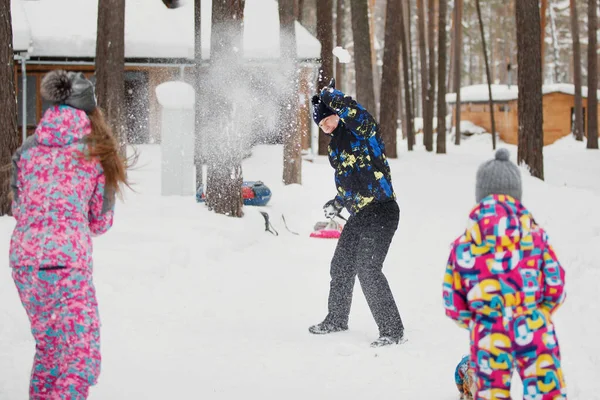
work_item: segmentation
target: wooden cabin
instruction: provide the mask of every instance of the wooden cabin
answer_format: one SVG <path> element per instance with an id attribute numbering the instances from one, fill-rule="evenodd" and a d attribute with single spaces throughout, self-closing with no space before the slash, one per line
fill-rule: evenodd
<path id="1" fill-rule="evenodd" d="M 160 143 L 160 110 L 154 89 L 160 84 L 170 80 L 182 80 L 192 84 L 194 77 L 194 2 L 188 2 L 176 9 L 168 9 L 160 1 L 128 0 L 126 4 L 125 27 L 125 111 L 128 140 L 131 144 Z M 28 135 L 34 131 L 37 123 L 50 104 L 42 99 L 40 89 L 42 77 L 51 70 L 60 69 L 80 71 L 94 81 L 98 0 L 62 0 L 60 8 L 53 0 L 11 0 L 13 20 L 13 48 L 15 55 L 15 80 L 17 89 L 19 130 L 25 123 Z M 256 112 L 257 117 L 253 123 L 253 131 L 257 136 L 271 139 L 279 135 L 278 115 L 279 72 L 279 21 L 278 6 L 276 0 L 246 0 L 244 23 L 243 50 L 253 94 L 262 108 Z M 305 148 L 310 147 L 310 83 L 316 81 L 318 62 L 321 49 L 320 42 L 297 22 L 296 29 L 298 62 L 300 69 L 301 106 L 302 120 L 301 129 Z M 202 1 L 202 67 L 208 66 L 210 59 L 211 1 Z M 25 91 L 26 117 L 23 116 L 23 71 L 26 76 Z M 64 10 L 74 17 L 65 23 Z"/>
<path id="2" fill-rule="evenodd" d="M 574 85 L 570 84 L 543 85 L 543 119 L 544 145 L 552 144 L 559 139 L 571 134 L 573 127 L 575 101 L 574 94 Z M 518 144 L 518 88 L 515 84 L 511 86 L 503 85 L 492 85 L 492 97 L 494 101 L 494 111 L 496 126 L 496 130 L 503 141 L 512 144 Z M 484 84 L 465 87 L 461 88 L 461 120 L 467 120 L 491 132 L 491 120 L 489 106 L 488 86 Z M 582 87 L 583 99 L 583 110 L 584 116 L 589 112 L 587 105 L 587 87 Z M 446 97 L 447 102 L 453 110 L 456 100 L 456 93 L 449 93 Z M 584 129 L 587 136 L 587 122 L 584 117 Z M 456 121 L 454 112 L 452 122 L 454 127 Z M 600 113 L 600 105 L 594 112 Z"/>

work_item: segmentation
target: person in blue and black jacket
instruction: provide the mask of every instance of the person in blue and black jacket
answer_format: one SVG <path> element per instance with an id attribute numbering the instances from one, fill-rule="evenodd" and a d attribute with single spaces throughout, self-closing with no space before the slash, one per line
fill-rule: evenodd
<path id="1" fill-rule="evenodd" d="M 324 204 L 325 217 L 334 218 L 345 207 L 351 215 L 342 232 L 331 263 L 331 280 L 328 305 L 329 312 L 324 321 L 309 328 L 309 332 L 316 334 L 325 334 L 347 330 L 355 278 L 357 274 L 370 309 L 379 329 L 380 338 L 371 344 L 376 347 L 404 342 L 404 326 L 387 280 L 382 271 L 383 264 L 399 222 L 399 209 L 392 185 L 390 169 L 385 154 L 384 144 L 380 136 L 377 123 L 371 114 L 353 99 L 335 88 L 335 80 L 312 99 L 314 120 L 331 139 L 328 150 L 330 163 L 335 171 L 336 197 Z"/>

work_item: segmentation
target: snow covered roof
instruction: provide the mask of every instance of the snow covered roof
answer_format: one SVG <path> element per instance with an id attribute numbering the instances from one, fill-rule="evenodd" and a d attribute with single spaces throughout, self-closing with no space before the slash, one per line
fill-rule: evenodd
<path id="1" fill-rule="evenodd" d="M 25 18 L 13 19 L 13 34 L 29 29 L 31 33 L 32 49 L 30 53 L 31 57 L 80 58 L 95 57 L 98 0 L 12 0 L 13 8 L 23 7 Z M 125 58 L 173 58 L 194 59 L 194 1 L 188 0 L 179 9 L 168 9 L 160 0 L 127 0 L 125 22 Z M 277 0 L 246 0 L 243 44 L 245 57 L 249 59 L 279 59 L 279 21 Z M 321 44 L 303 26 L 296 22 L 298 59 L 316 59 L 320 57 Z M 201 13 L 202 17 L 201 28 L 203 59 L 208 59 L 210 54 L 210 33 L 212 0 L 203 0 Z M 63 17 L 69 15 L 68 21 Z"/>
<path id="2" fill-rule="evenodd" d="M 30 47 L 31 35 L 29 26 L 22 2 L 13 0 L 11 3 L 11 13 L 13 29 L 13 52 L 26 52 Z"/>
<path id="3" fill-rule="evenodd" d="M 467 86 L 461 88 L 461 103 L 489 102 L 488 87 L 487 83 L 478 85 Z M 492 95 L 494 102 L 501 102 L 514 100 L 518 99 L 518 85 L 492 85 Z M 563 83 L 559 84 L 553 84 L 543 85 L 542 90 L 543 94 L 558 93 L 573 95 L 575 92 L 573 84 L 568 84 Z M 446 101 L 451 104 L 456 102 L 456 93 L 448 93 L 446 96 Z M 586 99 L 588 90 L 586 86 L 582 86 L 582 96 Z M 598 96 L 600 99 L 600 91 L 598 91 Z"/>

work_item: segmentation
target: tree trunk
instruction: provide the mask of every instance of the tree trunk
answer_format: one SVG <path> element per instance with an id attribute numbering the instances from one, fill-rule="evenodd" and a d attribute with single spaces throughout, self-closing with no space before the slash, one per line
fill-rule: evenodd
<path id="1" fill-rule="evenodd" d="M 298 123 L 298 79 L 297 52 L 295 28 L 296 0 L 279 0 L 280 42 L 281 65 L 284 78 L 284 95 L 281 102 L 282 123 L 284 142 L 283 179 L 284 185 L 295 184 L 301 184 L 302 161 L 301 154 L 301 136 Z"/>
<path id="2" fill-rule="evenodd" d="M 381 87 L 381 114 L 380 118 L 382 135 L 383 140 L 386 146 L 386 152 L 388 157 L 393 158 L 397 158 L 397 139 L 398 117 L 398 93 L 400 90 L 399 80 L 400 56 L 401 27 L 397 24 L 397 19 L 402 7 L 401 0 L 387 0 L 385 23 L 385 41 Z"/>
<path id="3" fill-rule="evenodd" d="M 428 119 L 424 123 L 424 144 L 427 151 L 433 151 L 433 122 L 435 115 L 435 103 L 436 73 L 435 69 L 436 63 L 435 49 L 436 7 L 436 0 L 428 0 L 428 19 L 429 23 L 428 28 L 428 57 L 429 65 L 428 69 L 429 75 L 428 79 L 427 102 L 427 111 Z"/>
<path id="4" fill-rule="evenodd" d="M 454 39 L 455 43 L 454 48 L 454 88 L 456 93 L 455 112 L 455 145 L 460 145 L 461 137 L 460 123 L 461 121 L 461 102 L 460 97 L 461 88 L 462 56 L 461 58 L 462 50 L 462 16 L 463 0 L 455 0 L 454 19 Z"/>
<path id="5" fill-rule="evenodd" d="M 344 38 L 344 18 L 347 7 L 346 8 L 345 1 L 347 0 L 336 0 L 336 45 L 340 47 L 344 48 L 345 43 Z M 345 65 L 338 60 L 336 60 L 336 71 L 335 75 L 336 79 L 336 87 L 344 92 L 344 73 Z"/>
<path id="6" fill-rule="evenodd" d="M 124 67 L 125 49 L 124 44 L 125 0 L 98 0 L 98 10 L 95 76 L 96 76 L 96 92 L 98 100 L 98 105 L 105 113 L 107 120 L 119 142 L 121 155 L 125 156 L 127 139 L 125 123 L 124 100 Z"/>
<path id="7" fill-rule="evenodd" d="M 448 61 L 449 59 L 448 73 L 446 85 L 446 89 L 447 93 L 453 93 L 457 91 L 454 87 L 454 75 L 455 53 L 455 47 L 456 43 L 455 36 L 455 25 L 454 21 L 456 16 L 456 12 L 454 7 L 454 11 L 450 15 L 450 35 L 449 56 Z M 456 8 L 456 0 L 451 0 Z"/>
<path id="8" fill-rule="evenodd" d="M 0 84 L 3 88 L 0 92 L 0 202 L 0 216 L 7 215 L 11 213 L 10 179 L 11 175 L 11 158 L 19 146 L 20 140 L 17 125 L 17 105 L 15 89 L 15 82 L 12 39 L 13 40 L 12 30 L 11 9 L 11 0 L 0 0 Z"/>
<path id="9" fill-rule="evenodd" d="M 587 104 L 588 108 L 587 117 L 587 149 L 598 149 L 598 116 L 597 107 L 598 103 L 597 94 L 598 83 L 597 48 L 597 0 L 588 0 L 588 53 L 588 100 Z"/>
<path id="10" fill-rule="evenodd" d="M 494 113 L 494 107 L 492 95 L 492 89 L 491 87 L 492 83 L 489 62 L 488 60 L 486 43 L 480 5 L 480 0 L 475 1 L 476 6 L 480 29 L 486 72 L 488 87 L 489 104 L 490 110 L 493 149 L 496 150 L 496 129 Z"/>
<path id="11" fill-rule="evenodd" d="M 401 34 L 400 43 L 401 47 L 403 72 L 404 90 L 405 96 L 404 100 L 406 124 L 407 128 L 407 138 L 408 150 L 412 151 L 415 143 L 414 120 L 411 93 L 411 85 L 409 77 L 410 65 L 410 59 L 409 55 L 410 43 L 407 34 L 405 23 L 404 7 L 402 5 L 399 9 L 399 22 Z"/>
<path id="12" fill-rule="evenodd" d="M 401 71 L 403 71 L 403 63 L 401 57 L 399 56 L 400 59 L 399 64 L 400 69 L 399 72 L 399 82 L 400 86 L 397 94 L 398 100 L 398 114 L 401 121 L 402 140 L 406 140 L 407 138 L 408 127 L 407 122 L 406 115 L 403 98 L 404 94 L 402 89 L 406 83 L 404 82 L 403 77 Z"/>
<path id="13" fill-rule="evenodd" d="M 376 116 L 376 109 L 375 104 L 372 61 L 368 13 L 368 0 L 351 0 L 351 15 L 355 57 L 356 83 L 356 93 L 357 101 L 371 113 Z"/>
<path id="14" fill-rule="evenodd" d="M 325 86 L 333 76 L 333 31 L 333 0 L 320 0 L 316 2 L 317 4 L 317 38 L 321 44 L 321 60 L 322 62 L 317 81 L 317 91 Z M 328 151 L 328 147 L 330 139 L 320 128 L 319 132 L 318 155 L 327 155 Z"/>
<path id="15" fill-rule="evenodd" d="M 206 201 L 208 207 L 217 213 L 237 217 L 243 217 L 243 202 L 241 189 L 243 181 L 241 163 L 243 155 L 249 144 L 244 142 L 247 117 L 249 99 L 245 97 L 247 80 L 243 68 L 243 53 L 235 50 L 242 48 L 244 0 L 212 0 L 212 25 L 210 67 L 207 82 L 207 95 L 211 100 L 211 119 L 208 123 L 211 127 L 211 137 L 206 139 L 206 160 L 208 169 Z M 222 90 L 222 82 L 236 88 L 236 97 Z"/>
<path id="16" fill-rule="evenodd" d="M 195 111 L 195 142 L 194 153 L 196 180 L 196 194 L 203 186 L 203 179 L 202 168 L 203 164 L 202 153 L 202 128 L 203 120 L 202 116 L 203 108 L 203 102 L 201 98 L 203 91 L 201 87 L 202 81 L 202 56 L 201 33 L 201 0 L 194 0 L 195 38 Z"/>
<path id="17" fill-rule="evenodd" d="M 575 99 L 573 133 L 577 141 L 583 141 L 584 134 L 583 123 L 582 83 L 581 56 L 581 50 L 579 34 L 579 24 L 576 4 L 575 0 L 570 0 L 570 10 L 571 24 L 573 43 L 573 63 L 574 75 Z"/>
<path id="18" fill-rule="evenodd" d="M 371 56 L 371 62 L 373 78 L 373 83 L 374 101 L 375 109 L 370 111 L 375 118 L 378 119 L 380 107 L 380 95 L 379 91 L 381 82 L 380 81 L 379 69 L 377 65 L 377 54 L 375 46 L 376 29 L 375 28 L 375 0 L 368 0 L 369 32 L 370 36 Z"/>
<path id="19" fill-rule="evenodd" d="M 545 47 L 546 26 L 547 24 L 547 16 L 548 0 L 541 0 L 540 13 L 540 29 L 541 49 L 542 71 L 542 82 L 544 81 Z"/>
<path id="20" fill-rule="evenodd" d="M 428 73 L 427 50 L 427 43 L 425 27 L 426 23 L 425 18 L 425 0 L 417 0 L 418 36 L 420 64 L 421 88 L 421 102 L 423 122 L 423 128 L 425 131 L 425 122 L 428 118 L 427 112 L 428 112 L 427 100 L 428 88 L 428 80 L 429 76 Z"/>
<path id="21" fill-rule="evenodd" d="M 518 164 L 525 163 L 533 176 L 544 179 L 543 166 L 543 122 L 541 56 L 540 12 L 538 0 L 518 0 L 516 4 L 517 46 L 518 80 L 518 90 L 519 94 L 518 101 Z"/>
<path id="22" fill-rule="evenodd" d="M 552 47 L 553 51 L 552 78 L 552 83 L 560 83 L 561 81 L 559 70 L 560 57 L 559 52 L 559 45 L 558 36 L 556 24 L 556 15 L 553 3 L 549 0 L 550 25 L 551 29 Z"/>
<path id="23" fill-rule="evenodd" d="M 302 17 L 305 4 L 305 0 L 298 0 L 297 7 L 297 14 L 296 18 L 301 24 L 303 21 L 303 17 Z"/>
<path id="24" fill-rule="evenodd" d="M 447 36 L 446 31 L 447 9 L 447 0 L 439 0 L 438 23 L 438 77 L 437 120 L 437 132 L 436 153 L 441 154 L 446 154 L 446 102 L 445 98 L 446 92 L 446 75 L 447 59 L 446 48 Z"/>
<path id="25" fill-rule="evenodd" d="M 408 138 L 410 142 L 411 140 L 410 149 L 416 144 L 416 142 L 414 131 L 414 117 L 416 116 L 417 106 L 416 98 L 417 94 L 416 86 L 417 80 L 415 77 L 415 71 L 412 42 L 412 15 L 411 0 L 404 2 L 406 8 L 406 12 L 404 18 L 405 27 L 407 34 L 406 38 L 407 40 L 407 49 L 409 66 L 410 80 L 409 88 L 411 99 L 410 97 L 411 115 L 411 128 L 413 132 L 409 134 Z"/>

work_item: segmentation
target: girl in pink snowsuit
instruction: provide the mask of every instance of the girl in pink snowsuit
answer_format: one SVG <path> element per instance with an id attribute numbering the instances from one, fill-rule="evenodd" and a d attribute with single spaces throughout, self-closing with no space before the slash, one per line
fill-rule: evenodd
<path id="1" fill-rule="evenodd" d="M 104 234 L 112 225 L 115 194 L 119 191 L 119 183 L 125 183 L 124 164 L 118 156 L 116 143 L 97 108 L 93 84 L 80 74 L 53 71 L 45 76 L 42 82 L 42 93 L 46 99 L 55 103 L 43 116 L 34 134 L 26 140 L 13 157 L 13 172 L 11 184 L 13 194 L 12 213 L 17 222 L 11 239 L 10 258 L 14 281 L 31 324 L 31 330 L 36 342 L 36 350 L 30 385 L 30 400 L 61 399 L 78 400 L 87 398 L 89 387 L 96 383 L 100 372 L 100 325 L 95 291 L 92 279 L 92 236 Z"/>

